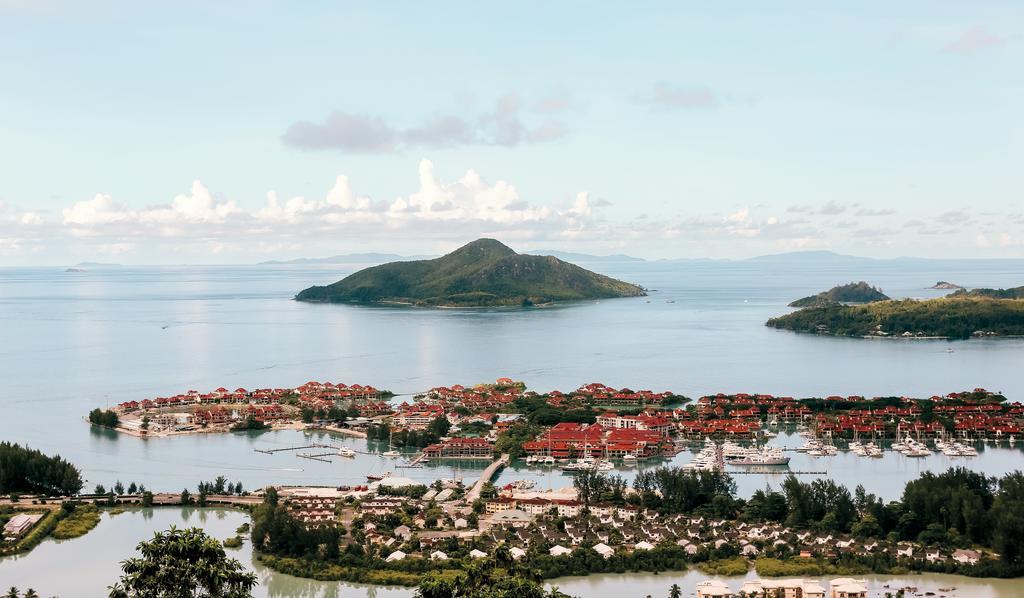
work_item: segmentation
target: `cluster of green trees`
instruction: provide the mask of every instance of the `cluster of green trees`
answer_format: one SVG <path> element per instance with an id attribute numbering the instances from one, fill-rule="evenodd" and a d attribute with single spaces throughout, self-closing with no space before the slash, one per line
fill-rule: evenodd
<path id="1" fill-rule="evenodd" d="M 213 482 L 200 482 L 197 487 L 197 492 L 194 498 L 192 494 L 187 488 L 183 490 L 180 496 L 180 504 L 187 505 L 194 503 L 201 507 L 207 506 L 207 497 L 212 494 L 216 495 L 235 494 L 241 495 L 245 493 L 242 483 L 238 482 L 234 484 L 228 482 L 225 476 L 221 475 L 216 478 Z M 143 506 L 151 506 L 152 502 L 152 496 L 148 496 L 149 505 L 145 504 L 147 499 L 146 493 L 143 494 Z"/>
<path id="2" fill-rule="evenodd" d="M 594 471 L 581 471 L 574 476 L 573 482 L 579 501 L 587 505 L 598 503 L 609 502 L 622 505 L 625 501 L 625 492 L 628 486 L 626 482 L 620 475 L 608 475 Z"/>
<path id="3" fill-rule="evenodd" d="M 868 336 L 880 331 L 894 337 L 905 333 L 961 339 L 969 338 L 976 330 L 1002 335 L 1024 335 L 1024 300 L 968 296 L 952 296 L 920 301 L 911 299 L 855 305 L 832 304 L 819 307 L 809 307 L 767 321 L 766 326 L 802 332 L 821 333 L 842 336 Z"/>
<path id="4" fill-rule="evenodd" d="M 526 420 L 521 420 L 515 422 L 504 431 L 498 435 L 493 451 L 496 456 L 507 453 L 514 459 L 525 456 L 525 452 L 522 447 L 523 443 L 535 439 L 540 432 L 540 427 Z"/>
<path id="5" fill-rule="evenodd" d="M 621 478 L 600 473 L 581 473 L 575 477 L 574 484 L 583 503 L 608 502 L 615 504 L 633 504 L 668 514 L 691 514 L 756 522 L 778 522 L 795 529 L 808 529 L 821 533 L 850 534 L 863 539 L 876 538 L 892 542 L 911 541 L 951 548 L 977 546 L 989 547 L 1001 556 L 1001 564 L 987 564 L 989 575 L 1012 576 L 1024 575 L 1024 473 L 1017 471 L 996 479 L 964 468 L 952 468 L 941 474 L 926 472 L 906 485 L 901 500 L 885 502 L 858 486 L 853 492 L 831 480 L 820 479 L 805 483 L 790 474 L 778 491 L 767 488 L 756 491 L 749 500 L 737 499 L 735 482 L 727 475 L 717 472 L 691 471 L 668 467 L 639 472 L 633 483 L 634 493 L 626 495 Z"/>
<path id="6" fill-rule="evenodd" d="M 304 423 L 311 423 L 316 420 L 323 420 L 333 422 L 337 424 L 344 423 L 348 419 L 360 416 L 358 409 L 354 404 L 346 408 L 336 404 L 328 408 L 315 409 L 308 406 L 303 406 L 301 410 L 301 418 Z"/>
<path id="7" fill-rule="evenodd" d="M 12 586 L 3 596 L 3 598 L 39 598 L 39 594 L 35 590 L 31 588 L 27 589 L 23 594 L 20 592 L 19 588 Z"/>
<path id="8" fill-rule="evenodd" d="M 551 426 L 561 423 L 595 423 L 597 418 L 604 410 L 591 405 L 581 403 L 582 397 L 578 395 L 565 406 L 554 406 L 550 404 L 546 396 L 525 396 L 517 398 L 509 405 L 512 411 L 522 414 L 528 423 L 537 426 Z M 681 395 L 673 395 L 662 404 L 683 404 L 691 399 Z M 641 409 L 629 410 L 618 409 L 618 412 L 624 415 L 635 415 L 640 413 Z M 623 392 L 633 392 L 629 389 L 623 389 Z"/>
<path id="9" fill-rule="evenodd" d="M 776 521 L 795 527 L 809 528 L 825 532 L 849 533 L 862 538 L 883 538 L 890 541 L 911 540 L 926 544 L 950 547 L 987 546 L 998 552 L 1006 569 L 1003 573 L 1022 573 L 1024 568 L 1024 474 L 1018 471 L 996 478 L 962 468 L 952 468 L 941 474 L 926 472 L 919 478 L 906 484 L 901 500 L 885 502 L 858 486 L 853 493 L 827 479 L 804 484 L 791 476 L 783 483 L 781 492 L 757 491 L 744 506 L 741 517 L 745 519 Z"/>
<path id="10" fill-rule="evenodd" d="M 253 545 L 257 550 L 272 555 L 320 560 L 337 559 L 340 555 L 340 542 L 343 534 L 338 528 L 330 526 L 315 528 L 308 528 L 301 522 L 292 516 L 281 502 L 276 491 L 272 488 L 267 490 L 263 502 L 252 511 L 251 536 Z"/>
<path id="11" fill-rule="evenodd" d="M 404 429 L 392 432 L 389 426 L 385 424 L 373 424 L 367 428 L 367 439 L 372 440 L 386 442 L 390 441 L 391 445 L 398 447 L 421 448 L 439 442 L 442 436 L 446 436 L 451 428 L 451 424 L 445 415 L 441 415 L 436 418 L 423 430 Z"/>
<path id="12" fill-rule="evenodd" d="M 736 511 L 736 485 L 732 478 L 720 472 L 708 471 L 691 471 L 676 467 L 663 467 L 639 472 L 634 479 L 633 485 L 636 495 L 630 497 L 641 506 L 667 513 L 685 513 L 696 512 L 715 517 L 728 517 Z"/>
<path id="13" fill-rule="evenodd" d="M 426 485 L 416 484 L 418 485 L 400 486 L 380 486 L 378 489 L 378 494 L 390 496 L 395 496 L 408 497 L 418 499 L 425 495 L 429 489 Z"/>
<path id="14" fill-rule="evenodd" d="M 197 488 L 200 494 L 215 494 L 219 495 L 228 494 L 237 494 L 241 495 L 244 491 L 242 483 L 238 482 L 234 484 L 230 483 L 225 476 L 221 475 L 216 477 L 213 482 L 200 482 Z"/>
<path id="15" fill-rule="evenodd" d="M 146 489 L 144 485 L 132 482 L 126 487 L 119 479 L 111 488 L 109 492 L 103 484 L 97 484 L 94 489 L 94 494 L 99 495 L 104 495 L 110 493 L 117 495 L 130 494 L 138 494 L 146 492 Z"/>
<path id="16" fill-rule="evenodd" d="M 137 547 L 140 557 L 130 558 L 121 563 L 122 574 L 118 582 L 110 587 L 109 598 L 189 597 L 200 596 L 227 598 L 251 598 L 253 589 L 257 584 L 256 574 L 247 571 L 240 561 L 228 557 L 221 543 L 198 528 L 180 529 L 172 527 L 168 531 L 156 533 L 152 540 L 140 542 Z"/>
<path id="17" fill-rule="evenodd" d="M 527 396 L 518 398 L 511 403 L 511 407 L 515 412 L 523 414 L 530 423 L 542 426 L 549 426 L 564 422 L 577 423 L 594 423 L 600 412 L 588 407 L 561 408 L 550 405 L 545 397 L 539 396 Z"/>
<path id="18" fill-rule="evenodd" d="M 253 431 L 262 430 L 270 428 L 269 424 L 263 421 L 257 419 L 254 415 L 250 414 L 245 419 L 240 421 L 233 425 L 231 429 L 234 431 Z"/>
<path id="19" fill-rule="evenodd" d="M 83 484 L 79 470 L 75 466 L 58 456 L 48 456 L 39 451 L 5 441 L 0 444 L 0 495 L 21 492 L 34 492 L 52 495 L 76 495 L 81 489 Z"/>
<path id="20" fill-rule="evenodd" d="M 119 424 L 119 417 L 113 410 L 103 410 L 96 408 L 89 412 L 88 418 L 90 423 L 106 427 L 113 428 Z"/>

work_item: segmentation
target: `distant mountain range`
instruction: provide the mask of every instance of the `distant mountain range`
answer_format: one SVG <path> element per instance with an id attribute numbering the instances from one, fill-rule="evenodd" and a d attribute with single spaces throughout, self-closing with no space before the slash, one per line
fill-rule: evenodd
<path id="1" fill-rule="evenodd" d="M 604 262 L 643 262 L 648 260 L 623 254 L 606 255 L 602 256 L 582 253 L 569 252 L 553 250 L 532 250 L 523 253 L 530 255 L 541 256 L 552 256 L 565 261 Z"/>
<path id="2" fill-rule="evenodd" d="M 814 263 L 818 264 L 831 263 L 841 263 L 864 262 L 879 261 L 874 258 L 861 257 L 842 254 L 830 251 L 797 251 L 776 254 L 772 254 L 754 257 L 743 260 L 747 262 L 788 264 L 789 263 Z"/>
<path id="3" fill-rule="evenodd" d="M 401 304 L 442 307 L 522 306 L 561 301 L 638 296 L 646 294 L 643 288 L 590 271 L 552 256 L 520 254 L 494 239 L 478 239 L 444 256 L 431 260 L 397 261 L 363 269 L 331 285 L 310 287 L 298 293 L 295 300 L 315 302 Z"/>
<path id="4" fill-rule="evenodd" d="M 73 268 L 112 268 L 121 267 L 121 264 L 114 263 L 92 262 L 81 262 L 71 267 Z"/>

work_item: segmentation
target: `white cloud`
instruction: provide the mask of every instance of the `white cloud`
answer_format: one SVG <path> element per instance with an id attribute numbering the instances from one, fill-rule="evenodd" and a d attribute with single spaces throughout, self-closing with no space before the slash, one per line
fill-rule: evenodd
<path id="1" fill-rule="evenodd" d="M 130 217 L 130 213 L 120 206 L 116 204 L 110 196 L 105 194 L 96 194 L 93 199 L 77 202 L 70 207 L 62 210 L 63 218 L 65 224 L 89 226 L 108 224 L 124 221 Z"/>
<path id="2" fill-rule="evenodd" d="M 562 209 L 526 201 L 512 184 L 506 181 L 489 182 L 473 169 L 454 181 L 441 180 L 436 174 L 431 160 L 419 162 L 417 190 L 389 201 L 373 202 L 370 197 L 356 193 L 346 175 L 338 176 L 323 198 L 292 197 L 284 200 L 274 191 L 268 191 L 264 206 L 253 209 L 242 208 L 233 200 L 220 200 L 200 181 L 194 181 L 189 193 L 176 196 L 168 204 L 140 209 L 128 209 L 107 194 L 98 194 L 93 199 L 80 201 L 62 211 L 64 227 L 79 238 L 96 237 L 120 241 L 147 237 L 190 238 L 222 242 L 210 251 L 226 251 L 247 239 L 264 244 L 280 244 L 295 236 L 327 235 L 344 231 L 357 235 L 378 236 L 381 229 L 431 234 L 455 231 L 486 231 L 514 234 L 518 231 L 552 235 L 567 230 L 579 231 L 590 223 L 596 209 L 585 192 L 577 193 L 570 208 Z"/>
<path id="3" fill-rule="evenodd" d="M 410 192 L 383 200 L 360 192 L 346 175 L 336 176 L 318 197 L 289 196 L 270 190 L 262 202 L 223 197 L 199 181 L 162 204 L 129 208 L 130 198 L 116 198 L 104 193 L 73 203 L 53 216 L 0 204 L 0 252 L 16 259 L 62 243 L 74 248 L 76 255 L 91 251 L 99 255 L 167 256 L 258 255 L 283 252 L 312 255 L 345 247 L 383 249 L 441 247 L 479 236 L 493 236 L 525 247 L 563 247 L 582 251 L 624 245 L 647 246 L 664 256 L 687 248 L 691 255 L 707 256 L 763 253 L 780 248 L 832 247 L 855 253 L 857 248 L 900 246 L 909 254 L 920 253 L 913 248 L 958 247 L 971 251 L 991 253 L 1024 247 L 1011 214 L 974 215 L 968 210 L 948 209 L 919 214 L 916 220 L 897 219 L 885 210 L 868 210 L 858 203 L 797 204 L 788 208 L 756 202 L 717 212 L 665 213 L 615 219 L 603 209 L 612 203 L 583 190 L 545 199 L 527 198 L 515 184 L 504 180 L 490 181 L 472 168 L 454 179 L 440 178 L 430 160 L 421 160 Z"/>

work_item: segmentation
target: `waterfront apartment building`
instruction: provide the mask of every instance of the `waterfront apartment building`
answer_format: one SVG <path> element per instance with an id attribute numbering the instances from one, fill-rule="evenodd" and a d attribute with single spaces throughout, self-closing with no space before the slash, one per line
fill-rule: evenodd
<path id="1" fill-rule="evenodd" d="M 670 454 L 673 449 L 672 444 L 661 431 L 623 428 L 608 428 L 600 424 L 582 424 L 562 422 L 554 426 L 536 440 L 522 443 L 523 449 L 530 455 L 547 455 L 563 459 L 587 456 L 616 458 L 631 454 L 639 458 L 659 456 Z"/>
<path id="2" fill-rule="evenodd" d="M 424 455 L 429 459 L 446 458 L 467 458 L 471 459 L 488 458 L 493 457 L 493 445 L 484 438 L 452 438 L 445 441 L 427 446 L 423 450 Z"/>
<path id="3" fill-rule="evenodd" d="M 664 417 L 649 415 L 623 416 L 611 412 L 598 416 L 596 423 L 608 428 L 615 429 L 648 430 L 659 432 L 663 434 L 669 434 L 674 428 L 673 423 Z"/>

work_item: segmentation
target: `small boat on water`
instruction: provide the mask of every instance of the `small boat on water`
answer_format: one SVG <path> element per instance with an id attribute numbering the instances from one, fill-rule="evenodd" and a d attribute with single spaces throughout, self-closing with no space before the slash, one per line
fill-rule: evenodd
<path id="1" fill-rule="evenodd" d="M 397 458 L 401 456 L 400 452 L 394 449 L 381 453 L 382 456 L 388 458 Z"/>
<path id="2" fill-rule="evenodd" d="M 338 455 L 342 457 L 355 458 L 357 453 L 353 449 L 346 447 L 341 447 L 338 451 Z"/>
<path id="3" fill-rule="evenodd" d="M 384 472 L 380 474 L 370 474 L 366 476 L 368 481 L 373 482 L 382 480 L 391 476 L 391 472 Z"/>

